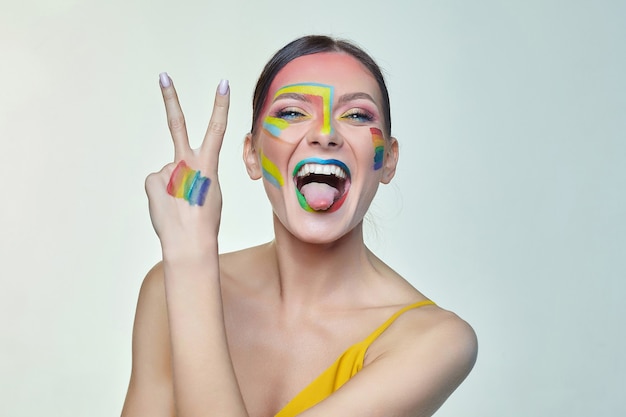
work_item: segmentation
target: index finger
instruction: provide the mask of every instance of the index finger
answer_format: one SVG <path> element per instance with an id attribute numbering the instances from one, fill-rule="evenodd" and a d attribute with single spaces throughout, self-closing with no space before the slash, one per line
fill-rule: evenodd
<path id="1" fill-rule="evenodd" d="M 228 80 L 222 80 L 219 84 L 216 92 L 213 109 L 207 130 L 200 149 L 200 152 L 204 160 L 208 162 L 209 166 L 217 170 L 218 158 L 227 125 L 228 114 L 230 99 L 230 90 Z"/>
<path id="2" fill-rule="evenodd" d="M 171 79 L 167 73 L 162 73 L 159 75 L 161 90 L 164 101 L 169 129 L 174 143 L 175 157 L 176 162 L 183 159 L 185 155 L 191 151 L 189 143 L 184 115 L 181 108 L 177 94 Z"/>

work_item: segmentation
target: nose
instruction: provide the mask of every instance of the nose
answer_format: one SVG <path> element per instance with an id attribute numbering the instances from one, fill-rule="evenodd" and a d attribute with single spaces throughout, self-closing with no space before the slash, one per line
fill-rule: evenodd
<path id="1" fill-rule="evenodd" d="M 323 125 L 314 127 L 307 136 L 307 141 L 310 145 L 315 146 L 319 146 L 325 148 L 339 148 L 343 143 L 343 138 L 338 134 L 332 121 L 325 129 Z"/>

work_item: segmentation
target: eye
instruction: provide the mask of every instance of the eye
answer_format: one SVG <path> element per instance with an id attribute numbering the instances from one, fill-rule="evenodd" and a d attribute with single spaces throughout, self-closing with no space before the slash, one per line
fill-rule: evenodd
<path id="1" fill-rule="evenodd" d="M 279 110 L 273 116 L 278 118 L 290 121 L 291 120 L 299 120 L 304 119 L 309 117 L 304 112 L 299 109 L 295 108 L 287 108 Z"/>
<path id="2" fill-rule="evenodd" d="M 374 120 L 374 117 L 368 112 L 361 109 L 356 108 L 348 111 L 344 113 L 341 117 L 343 119 L 348 119 L 346 120 L 362 123 L 370 122 Z"/>

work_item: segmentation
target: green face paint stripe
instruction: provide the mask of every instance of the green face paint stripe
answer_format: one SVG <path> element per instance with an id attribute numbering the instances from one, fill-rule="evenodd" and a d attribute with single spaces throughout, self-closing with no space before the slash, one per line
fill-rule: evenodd
<path id="1" fill-rule="evenodd" d="M 308 204 L 303 194 L 296 188 L 296 192 L 299 204 L 305 210 L 309 212 L 314 212 L 314 211 Z"/>
<path id="2" fill-rule="evenodd" d="M 284 180 L 279 170 L 276 165 L 261 152 L 261 164 L 263 172 L 263 176 L 272 184 L 279 188 L 284 185 Z"/>
<path id="3" fill-rule="evenodd" d="M 322 98 L 323 110 L 323 119 L 322 134 L 328 134 L 332 133 L 331 119 L 333 98 L 334 94 L 334 88 L 328 85 L 313 83 L 303 83 L 301 84 L 296 84 L 285 86 L 278 90 L 274 96 L 275 99 L 282 94 L 291 93 L 318 96 Z"/>

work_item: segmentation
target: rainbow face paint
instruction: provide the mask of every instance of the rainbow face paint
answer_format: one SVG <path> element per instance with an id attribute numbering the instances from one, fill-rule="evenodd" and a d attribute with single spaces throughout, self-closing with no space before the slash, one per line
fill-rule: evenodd
<path id="1" fill-rule="evenodd" d="M 284 180 L 278 168 L 270 159 L 266 157 L 264 153 L 261 150 L 261 162 L 263 177 L 269 182 L 278 188 L 281 188 L 284 184 Z"/>
<path id="2" fill-rule="evenodd" d="M 321 99 L 322 105 L 322 123 L 321 134 L 331 134 L 333 130 L 331 122 L 332 112 L 332 107 L 334 92 L 334 87 L 328 85 L 315 83 L 301 83 L 288 85 L 281 88 L 274 94 L 274 101 L 282 95 L 291 94 L 316 97 Z M 289 124 L 289 122 L 280 118 L 269 116 L 264 119 L 263 126 L 270 135 L 279 138 L 281 133 Z"/>
<path id="3" fill-rule="evenodd" d="M 167 193 L 174 197 L 183 199 L 189 202 L 190 205 L 196 205 L 201 206 L 204 204 L 209 187 L 211 182 L 209 178 L 202 176 L 199 171 L 196 171 L 188 167 L 184 161 L 180 161 L 171 174 L 167 187 Z"/>
<path id="4" fill-rule="evenodd" d="M 370 128 L 374 150 L 374 160 L 373 169 L 378 170 L 382 168 L 384 156 L 385 140 L 381 130 L 377 128 Z"/>

